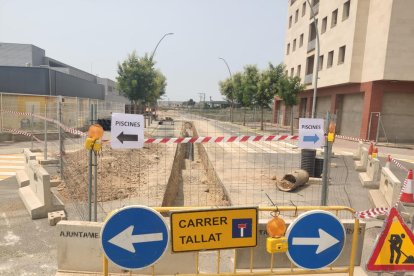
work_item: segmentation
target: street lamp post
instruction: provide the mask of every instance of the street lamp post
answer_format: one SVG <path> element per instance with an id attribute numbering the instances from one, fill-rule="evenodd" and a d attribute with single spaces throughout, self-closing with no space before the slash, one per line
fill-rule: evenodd
<path id="1" fill-rule="evenodd" d="M 175 33 L 166 33 L 166 35 L 165 33 L 161 39 L 160 39 L 155 48 L 153 51 L 153 52 L 150 58 L 151 60 L 152 61 L 158 47 L 162 41 L 166 36 L 172 35 Z"/>
<path id="2" fill-rule="evenodd" d="M 320 46 L 319 33 L 315 14 L 312 6 L 309 0 L 307 0 L 307 2 L 310 8 L 311 16 L 312 14 L 313 23 L 315 28 L 316 36 L 316 49 L 317 53 L 316 60 L 316 66 L 314 82 L 314 89 L 312 107 L 312 118 L 316 118 L 316 103 L 318 79 L 319 63 L 320 50 Z"/>
<path id="3" fill-rule="evenodd" d="M 230 109 L 230 121 L 233 122 L 233 109 L 234 95 L 234 91 L 233 89 L 232 91 L 232 95 Z M 225 64 L 228 70 L 230 77 L 230 78 L 233 83 L 232 74 L 230 68 L 227 62 L 224 58 L 220 57 L 219 56 L 220 61 L 221 59 Z M 232 88 L 234 89 L 234 87 Z"/>

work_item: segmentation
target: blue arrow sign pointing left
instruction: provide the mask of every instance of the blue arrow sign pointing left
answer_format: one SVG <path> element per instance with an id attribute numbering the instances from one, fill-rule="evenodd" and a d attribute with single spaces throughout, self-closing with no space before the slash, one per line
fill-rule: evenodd
<path id="1" fill-rule="evenodd" d="M 304 142 L 310 142 L 317 143 L 315 142 L 319 141 L 319 137 L 316 133 L 315 135 L 308 136 L 304 136 L 303 139 Z"/>
<path id="2" fill-rule="evenodd" d="M 120 267 L 129 270 L 138 269 L 142 269 L 152 265 L 158 261 L 165 252 L 169 241 L 169 233 L 168 226 L 161 215 L 153 209 L 143 206 L 129 206 L 121 209 L 110 217 L 103 226 L 101 232 L 101 242 L 102 248 L 107 258 Z"/>

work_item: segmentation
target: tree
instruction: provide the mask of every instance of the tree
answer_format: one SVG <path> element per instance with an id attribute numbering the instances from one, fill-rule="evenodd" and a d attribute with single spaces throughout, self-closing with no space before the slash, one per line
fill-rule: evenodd
<path id="1" fill-rule="evenodd" d="M 194 106 L 196 103 L 191 97 L 186 103 L 187 106 Z"/>
<path id="2" fill-rule="evenodd" d="M 134 107 L 134 113 L 139 106 L 141 114 L 145 105 L 155 104 L 160 97 L 165 94 L 166 82 L 165 76 L 158 70 L 154 68 L 155 62 L 146 54 L 142 57 L 138 57 L 134 50 L 122 63 L 118 63 L 118 74 L 117 78 L 118 88 L 131 102 Z"/>
<path id="3" fill-rule="evenodd" d="M 285 65 L 281 64 L 274 66 L 270 63 L 267 69 L 261 72 L 259 80 L 258 89 L 254 96 L 254 102 L 260 107 L 261 111 L 261 123 L 260 130 L 264 130 L 264 109 L 269 107 L 270 104 L 276 95 L 278 91 L 278 86 L 280 79 L 282 79 L 284 75 Z"/>
<path id="4" fill-rule="evenodd" d="M 226 99 L 229 103 L 230 101 L 230 122 L 234 121 L 233 120 L 233 104 L 235 99 L 234 86 L 232 78 L 228 78 L 224 80 L 219 82 L 219 86 L 220 92 Z"/>
<path id="5" fill-rule="evenodd" d="M 246 118 L 247 108 L 251 108 L 254 104 L 254 96 L 257 92 L 259 87 L 258 86 L 260 77 L 258 68 L 254 65 L 247 65 L 244 69 L 241 80 L 241 89 L 240 93 L 239 98 L 241 105 L 245 108 L 244 113 L 243 124 L 244 126 L 246 122 Z"/>
<path id="6" fill-rule="evenodd" d="M 299 93 L 303 91 L 305 87 L 301 82 L 301 78 L 297 76 L 293 77 L 289 77 L 286 75 L 279 80 L 278 91 L 278 96 L 283 100 L 286 107 L 290 107 L 291 108 L 290 121 L 291 131 L 291 135 L 293 135 L 293 106 L 298 104 L 298 97 Z"/>

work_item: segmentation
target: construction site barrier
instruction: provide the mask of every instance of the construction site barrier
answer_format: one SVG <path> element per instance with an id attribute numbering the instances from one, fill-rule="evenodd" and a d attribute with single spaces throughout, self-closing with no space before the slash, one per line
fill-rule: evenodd
<path id="1" fill-rule="evenodd" d="M 380 161 L 376 158 L 369 156 L 368 159 L 367 163 L 366 172 L 363 172 L 359 173 L 359 179 L 362 185 L 362 186 L 372 188 L 378 188 L 379 186 L 379 182 L 381 175 L 381 166 Z"/>
<path id="2" fill-rule="evenodd" d="M 20 183 L 21 187 L 19 190 L 19 195 L 22 200 L 32 219 L 46 218 L 49 212 L 64 210 L 64 203 L 51 191 L 50 174 L 37 162 L 36 158 L 29 149 L 24 149 L 24 156 L 25 160 L 24 171 L 19 173 L 20 178 L 25 180 L 24 184 Z"/>
<path id="3" fill-rule="evenodd" d="M 356 151 L 354 154 L 353 158 L 355 159 L 353 160 L 361 160 L 362 150 L 364 147 L 364 143 L 361 142 L 363 141 L 359 141 L 357 150 Z"/>
<path id="4" fill-rule="evenodd" d="M 356 171 L 365 172 L 367 167 L 368 161 L 368 150 L 366 148 L 362 148 L 361 156 L 360 160 L 356 160 L 355 163 L 355 169 Z"/>
<path id="5" fill-rule="evenodd" d="M 262 265 L 256 266 L 255 259 L 255 251 L 259 248 L 244 249 L 248 251 L 247 257 L 239 251 L 241 249 L 233 249 L 231 257 L 226 255 L 225 261 L 234 260 L 231 271 L 221 271 L 222 261 L 221 254 L 224 254 L 223 250 L 216 250 L 217 254 L 216 272 L 203 272 L 200 268 L 200 256 L 206 252 L 178 253 L 172 255 L 179 257 L 181 254 L 186 260 L 184 265 L 181 265 L 181 261 L 175 263 L 170 259 L 170 251 L 168 250 L 167 258 L 162 258 L 159 262 L 148 269 L 139 272 L 144 274 L 159 275 L 164 273 L 159 267 L 169 267 L 165 273 L 168 274 L 216 276 L 223 275 L 282 275 L 291 274 L 295 275 L 304 274 L 309 274 L 346 273 L 349 275 L 354 275 L 354 269 L 357 262 L 357 256 L 361 257 L 362 245 L 359 245 L 359 235 L 364 233 L 358 218 L 346 221 L 347 229 L 345 233 L 351 237 L 348 249 L 342 251 L 341 257 L 345 259 L 344 265 L 338 265 L 338 261 L 333 265 L 323 269 L 315 270 L 307 270 L 296 267 L 289 261 L 286 269 L 276 265 L 276 259 L 285 257 L 286 253 L 281 253 L 269 254 L 263 249 L 261 254 L 268 254 L 268 266 L 266 268 Z M 259 207 L 259 212 L 279 212 L 282 218 L 284 214 L 288 216 L 293 215 L 295 217 L 302 212 L 314 210 L 322 210 L 329 211 L 338 216 L 340 212 L 345 212 L 353 215 L 355 212 L 352 208 L 341 206 L 280 206 L 276 207 Z M 161 213 L 166 214 L 172 211 L 206 209 L 206 207 L 154 207 L 155 210 Z M 103 259 L 103 275 L 109 275 L 111 266 L 105 256 Z M 240 262 L 239 258 L 246 258 L 247 264 L 244 268 L 240 268 Z M 191 267 L 191 273 L 183 272 L 184 267 Z M 71 222 L 59 222 L 59 225 L 64 225 Z M 73 254 L 66 254 L 67 258 L 77 253 L 73 252 Z M 63 252 L 58 252 L 59 257 Z M 99 254 L 103 255 L 101 251 Z M 229 252 L 229 250 L 224 251 Z"/>

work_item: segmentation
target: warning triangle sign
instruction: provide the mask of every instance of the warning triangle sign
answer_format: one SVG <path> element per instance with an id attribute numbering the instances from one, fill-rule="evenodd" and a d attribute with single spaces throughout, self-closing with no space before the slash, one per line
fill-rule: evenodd
<path id="1" fill-rule="evenodd" d="M 396 208 L 392 208 L 388 217 L 384 224 L 385 226 L 377 241 L 372 254 L 367 264 L 367 271 L 388 272 L 393 272 L 414 271 L 414 235 L 404 222 L 404 221 L 398 212 Z"/>

